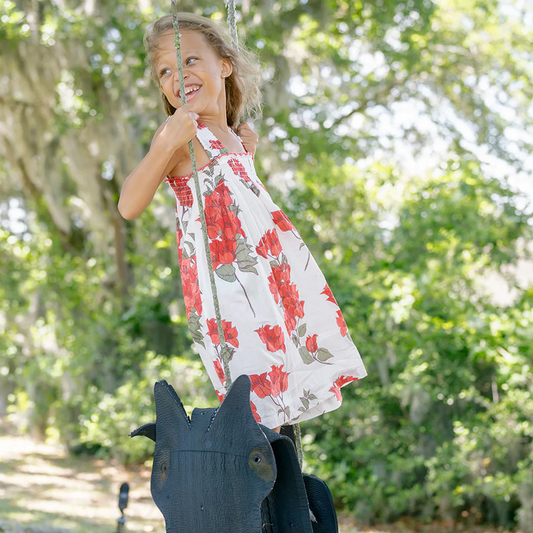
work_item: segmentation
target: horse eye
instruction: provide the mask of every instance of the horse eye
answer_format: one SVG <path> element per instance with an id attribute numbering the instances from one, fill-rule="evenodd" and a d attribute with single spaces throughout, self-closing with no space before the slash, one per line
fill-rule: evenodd
<path id="1" fill-rule="evenodd" d="M 259 477 L 265 481 L 269 482 L 274 481 L 275 474 L 272 463 L 270 464 L 268 452 L 266 455 L 260 450 L 256 448 L 250 452 L 248 463 L 250 467 Z"/>

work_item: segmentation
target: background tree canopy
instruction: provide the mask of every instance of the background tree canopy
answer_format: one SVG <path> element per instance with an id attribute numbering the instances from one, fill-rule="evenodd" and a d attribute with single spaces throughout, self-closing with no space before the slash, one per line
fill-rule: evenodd
<path id="1" fill-rule="evenodd" d="M 240 37 L 261 58 L 265 81 L 263 119 L 252 124 L 261 137 L 255 160 L 258 173 L 298 228 L 327 276 L 370 374 L 360 383 L 343 388 L 343 408 L 303 424 L 307 469 L 327 478 L 338 503 L 365 521 L 391 520 L 403 515 L 494 523 L 533 532 L 533 367 L 533 295 L 530 258 L 532 236 L 531 199 L 515 186 L 531 184 L 533 61 L 531 50 L 533 11 L 523 2 L 488 0 L 397 1 L 245 0 L 238 7 Z M 0 413 L 19 431 L 60 440 L 71 448 L 135 461 L 150 456 L 148 441 L 126 438 L 131 429 L 153 419 L 152 389 L 154 381 L 167 378 L 190 406 L 218 404 L 191 344 L 181 293 L 175 238 L 173 198 L 163 187 L 139 220 L 123 221 L 116 208 L 122 182 L 148 149 L 154 131 L 165 118 L 156 89 L 150 82 L 141 39 L 147 23 L 170 11 L 170 3 L 147 0 L 0 0 Z M 226 12 L 221 0 L 185 0 L 178 8 L 224 21 Z"/>

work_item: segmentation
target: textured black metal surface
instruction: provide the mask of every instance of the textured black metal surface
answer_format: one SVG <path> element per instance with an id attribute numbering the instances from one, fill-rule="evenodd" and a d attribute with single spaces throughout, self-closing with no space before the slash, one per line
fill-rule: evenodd
<path id="1" fill-rule="evenodd" d="M 287 436 L 279 434 L 256 422 L 250 407 L 250 377 L 243 375 L 235 380 L 219 409 L 194 409 L 190 420 L 175 390 L 165 380 L 155 383 L 156 423 L 144 425 L 132 432 L 131 436 L 143 435 L 156 442 L 151 480 L 152 497 L 164 516 L 168 533 L 337 533 L 336 529 L 317 529 L 311 525 L 306 488 L 298 462 L 293 441 Z M 324 509 L 322 503 L 314 504 L 320 516 L 326 517 L 331 528 L 331 510 L 335 514 L 328 486 L 330 514 Z M 322 486 L 315 490 L 311 482 L 311 490 L 321 498 L 325 494 Z"/>

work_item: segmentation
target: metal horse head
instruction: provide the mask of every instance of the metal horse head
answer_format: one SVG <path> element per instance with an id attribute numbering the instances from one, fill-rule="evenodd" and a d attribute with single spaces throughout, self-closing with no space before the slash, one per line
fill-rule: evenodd
<path id="1" fill-rule="evenodd" d="M 234 382 L 219 408 L 194 409 L 190 420 L 175 390 L 165 380 L 155 383 L 156 422 L 142 426 L 133 432 L 131 436 L 144 435 L 156 442 L 151 481 L 152 497 L 164 516 L 167 533 L 337 533 L 337 523 L 331 495 L 325 483 L 314 476 L 302 476 L 292 440 L 269 429 L 255 421 L 250 405 L 250 377 L 243 375 Z M 309 508 L 317 515 L 318 522 L 311 524 Z M 315 503 L 308 500 L 308 492 Z"/>

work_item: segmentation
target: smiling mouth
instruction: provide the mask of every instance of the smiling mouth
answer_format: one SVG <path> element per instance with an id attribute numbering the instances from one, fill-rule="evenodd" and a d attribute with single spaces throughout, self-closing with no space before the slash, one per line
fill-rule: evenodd
<path id="1" fill-rule="evenodd" d="M 201 85 L 199 88 L 194 90 L 187 94 L 186 95 L 186 100 L 187 102 L 193 99 L 196 95 L 201 89 Z M 182 99 L 181 98 L 181 93 L 182 92 L 178 93 L 178 98 Z"/>

